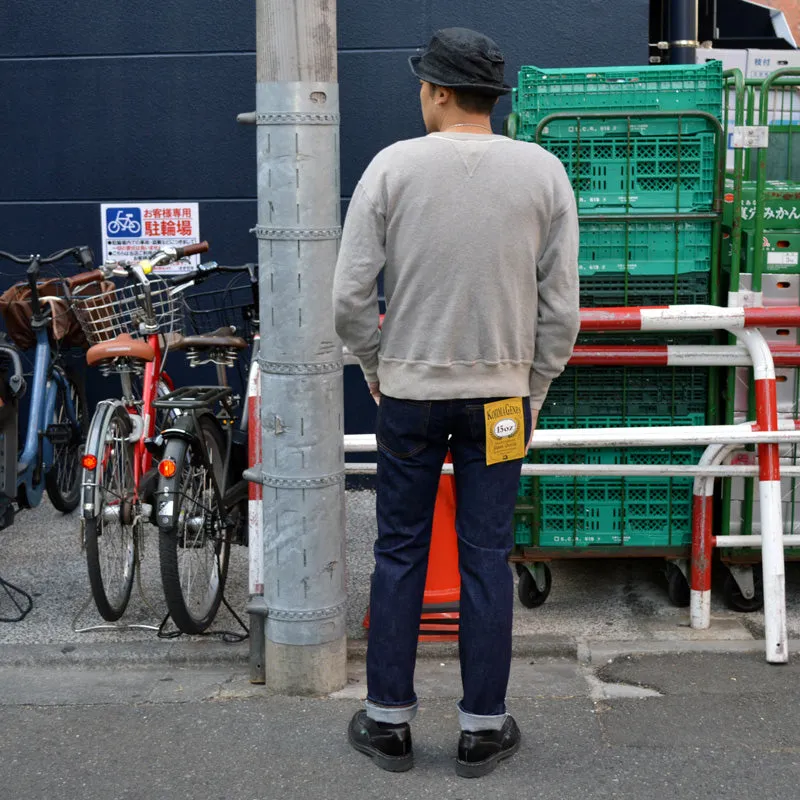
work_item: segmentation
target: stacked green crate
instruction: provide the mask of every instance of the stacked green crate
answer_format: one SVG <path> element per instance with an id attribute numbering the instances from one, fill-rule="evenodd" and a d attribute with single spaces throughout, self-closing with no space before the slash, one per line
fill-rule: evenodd
<path id="1" fill-rule="evenodd" d="M 704 111 L 719 120 L 722 114 L 722 73 L 719 61 L 697 66 L 545 70 L 523 66 L 513 98 L 514 112 L 508 128 L 517 139 L 539 143 L 562 161 L 574 188 L 580 219 L 579 265 L 582 306 L 636 306 L 709 303 L 713 255 L 713 220 L 693 217 L 713 211 L 718 160 L 717 133 L 712 120 L 696 116 L 681 116 L 681 112 Z M 691 535 L 691 478 L 577 478 L 554 476 L 521 480 L 514 539 L 518 546 L 580 548 L 603 546 L 686 547 Z M 709 400 L 709 370 L 697 368 L 615 368 L 582 366 L 569 368 L 553 384 L 538 422 L 541 428 L 677 425 L 704 424 Z M 580 450 L 534 451 L 528 460 L 546 464 L 583 463 L 696 464 L 703 448 L 600 448 Z M 612 337 L 594 336 L 592 344 L 667 342 L 661 337 Z M 651 111 L 669 112 L 659 117 L 636 116 Z M 578 343 L 589 343 L 589 337 L 581 336 Z M 709 341 L 695 336 L 693 343 Z"/>
<path id="2" fill-rule="evenodd" d="M 586 547 L 607 545 L 684 547 L 691 544 L 692 477 L 639 478 L 553 477 L 522 478 L 515 516 L 515 545 L 526 547 Z M 702 454 L 703 447 L 670 448 L 576 448 L 539 451 L 531 460 L 543 464 L 696 464 Z M 568 419 L 572 427 L 618 427 L 704 424 L 705 414 L 626 417 L 594 414 L 569 418 L 545 417 L 539 422 L 542 429 L 559 428 Z"/>
<path id="3" fill-rule="evenodd" d="M 702 111 L 722 120 L 722 92 L 723 82 L 721 62 L 714 61 L 701 65 L 672 65 L 668 66 L 543 69 L 531 66 L 520 67 L 518 87 L 512 91 L 512 109 L 520 114 L 518 139 L 532 138 L 540 121 L 551 114 L 571 113 L 577 116 L 550 122 L 555 135 L 576 134 L 587 135 L 612 133 L 627 135 L 629 131 L 650 136 L 675 134 L 674 118 L 654 119 L 636 118 L 636 112 L 662 112 Z M 598 119 L 575 121 L 581 113 L 623 110 L 632 114 L 630 123 L 625 119 Z M 686 118 L 683 123 L 685 132 L 707 131 L 707 127 L 699 120 Z"/>
<path id="4" fill-rule="evenodd" d="M 581 220 L 580 268 L 583 291 L 591 296 L 598 273 L 626 272 L 625 305 L 644 305 L 651 288 L 643 285 L 641 294 L 630 277 L 681 276 L 673 285 L 673 294 L 680 298 L 684 286 L 706 282 L 706 299 L 697 296 L 694 302 L 707 302 L 712 252 L 712 221 L 679 219 L 679 215 L 712 211 L 717 170 L 715 125 L 705 117 L 679 116 L 681 112 L 701 111 L 722 120 L 722 63 L 715 61 L 700 65 L 634 68 L 560 69 L 520 68 L 518 88 L 513 92 L 512 134 L 517 140 L 537 142 L 561 159 L 573 184 Z M 636 117 L 643 112 L 665 112 L 664 117 Z M 637 221 L 639 213 L 664 218 Z M 625 112 L 626 117 L 601 115 Z M 593 222 L 592 215 L 603 215 L 603 219 Z M 619 223 L 608 219 L 620 214 Z"/>

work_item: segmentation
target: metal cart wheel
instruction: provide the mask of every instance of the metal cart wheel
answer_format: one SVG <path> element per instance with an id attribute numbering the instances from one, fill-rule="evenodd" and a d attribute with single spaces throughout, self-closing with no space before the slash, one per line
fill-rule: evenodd
<path id="1" fill-rule="evenodd" d="M 680 567 L 672 561 L 667 561 L 666 566 L 667 592 L 670 602 L 677 607 L 688 607 L 690 604 L 690 588 L 689 583 Z"/>
<path id="2" fill-rule="evenodd" d="M 751 598 L 746 597 L 734 575 L 729 571 L 726 576 L 723 588 L 723 594 L 727 607 L 733 610 L 744 613 L 749 613 L 761 610 L 763 606 L 763 588 L 761 572 L 759 568 L 753 568 L 752 581 L 753 579 L 754 594 Z"/>
<path id="3" fill-rule="evenodd" d="M 528 608 L 535 608 L 540 606 L 545 602 L 551 591 L 552 579 L 550 568 L 547 563 L 539 563 L 528 565 L 521 564 L 522 569 L 519 574 L 518 596 L 522 605 Z M 531 570 L 536 570 L 538 574 L 535 578 Z"/>

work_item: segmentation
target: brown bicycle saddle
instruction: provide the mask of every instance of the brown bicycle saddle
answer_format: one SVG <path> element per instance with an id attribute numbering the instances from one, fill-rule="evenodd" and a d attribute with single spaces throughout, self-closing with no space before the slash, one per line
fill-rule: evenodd
<path id="1" fill-rule="evenodd" d="M 149 362 L 154 360 L 155 356 L 153 349 L 147 342 L 135 339 L 128 334 L 121 334 L 114 339 L 94 345 L 86 353 L 87 365 L 92 366 L 101 361 L 123 357 L 133 358 Z"/>
<path id="2" fill-rule="evenodd" d="M 246 349 L 248 345 L 244 339 L 233 335 L 235 329 L 229 326 L 224 326 L 212 332 L 205 334 L 181 337 L 169 347 L 173 350 L 204 349 L 212 349 L 231 348 L 241 350 Z"/>

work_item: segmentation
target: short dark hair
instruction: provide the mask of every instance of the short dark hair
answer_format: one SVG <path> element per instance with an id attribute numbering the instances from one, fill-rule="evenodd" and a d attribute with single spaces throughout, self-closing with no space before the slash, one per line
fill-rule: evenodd
<path id="1" fill-rule="evenodd" d="M 453 89 L 456 104 L 460 109 L 469 113 L 474 113 L 488 115 L 493 111 L 497 101 L 497 96 L 469 90 L 459 90 Z M 432 97 L 438 87 L 434 84 L 430 84 L 430 92 Z"/>
<path id="2" fill-rule="evenodd" d="M 497 101 L 497 96 L 472 91 L 458 90 L 454 90 L 456 105 L 463 110 L 469 113 L 473 113 L 489 115 L 493 110 Z"/>

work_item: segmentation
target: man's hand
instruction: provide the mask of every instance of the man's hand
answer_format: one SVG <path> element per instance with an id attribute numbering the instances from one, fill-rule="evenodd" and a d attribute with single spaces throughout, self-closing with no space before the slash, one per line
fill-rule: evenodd
<path id="1" fill-rule="evenodd" d="M 370 394 L 377 405 L 380 405 L 381 395 L 379 382 L 368 382 L 368 387 Z"/>
<path id="2" fill-rule="evenodd" d="M 531 444 L 538 420 L 539 411 L 537 410 L 531 409 L 531 433 L 527 444 L 526 451 L 530 449 Z"/>

